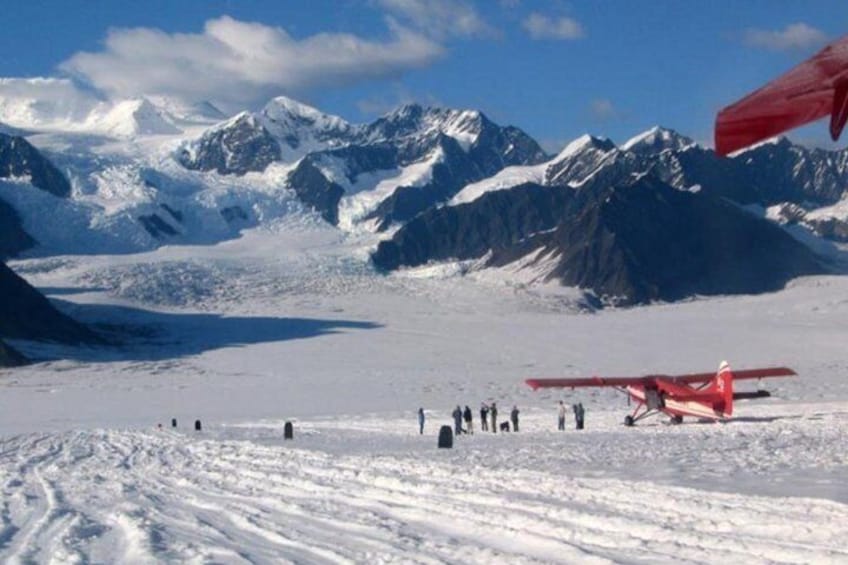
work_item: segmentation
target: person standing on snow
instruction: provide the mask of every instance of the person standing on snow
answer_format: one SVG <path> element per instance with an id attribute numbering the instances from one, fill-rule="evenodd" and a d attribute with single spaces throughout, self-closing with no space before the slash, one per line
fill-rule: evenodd
<path id="1" fill-rule="evenodd" d="M 462 433 L 462 410 L 458 404 L 452 414 L 454 421 L 455 435 L 457 436 Z"/>
<path id="2" fill-rule="evenodd" d="M 519 429 L 519 411 L 515 404 L 510 414 L 510 418 L 512 423 L 513 431 L 518 433 Z"/>
<path id="3" fill-rule="evenodd" d="M 473 434 L 473 426 L 472 417 L 473 419 L 471 408 L 466 404 L 463 414 L 463 418 L 465 422 L 466 426 L 466 433 Z"/>
<path id="4" fill-rule="evenodd" d="M 424 407 L 420 407 L 418 411 L 419 434 L 423 436 L 423 432 L 425 421 L 425 414 L 423 408 Z"/>
<path id="5" fill-rule="evenodd" d="M 481 427 L 481 431 L 488 431 L 488 416 L 489 408 L 487 404 L 483 402 L 480 409 Z"/>
<path id="6" fill-rule="evenodd" d="M 491 430 L 493 433 L 497 433 L 497 410 L 496 403 L 492 402 L 490 409 L 491 421 Z"/>
<path id="7" fill-rule="evenodd" d="M 566 408 L 562 400 L 559 401 L 558 416 L 558 430 L 564 432 L 565 428 Z"/>

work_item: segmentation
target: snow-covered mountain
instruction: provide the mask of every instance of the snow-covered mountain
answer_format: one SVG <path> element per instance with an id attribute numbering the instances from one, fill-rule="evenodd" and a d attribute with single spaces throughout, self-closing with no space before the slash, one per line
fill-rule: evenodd
<path id="1" fill-rule="evenodd" d="M 536 142 L 515 127 L 499 127 L 480 112 L 421 107 L 414 104 L 405 105 L 369 124 L 355 125 L 284 97 L 273 99 L 261 112 L 240 114 L 210 129 L 197 139 L 185 144 L 179 154 L 179 159 L 187 169 L 238 175 L 264 171 L 275 162 L 294 164 L 287 183 L 300 199 L 334 225 L 340 218 L 348 228 L 360 220 L 373 221 L 378 228 L 385 229 L 394 223 L 406 221 L 424 209 L 448 199 L 468 183 L 492 175 L 506 166 L 538 163 L 547 157 Z"/>
<path id="2" fill-rule="evenodd" d="M 3 298 L 0 302 L 0 339 L 35 340 L 57 342 L 69 344 L 97 343 L 102 342 L 92 331 L 58 311 L 47 299 L 0 261 L 0 294 Z M 21 361 L 10 347 L 6 357 L 10 363 Z M 0 367 L 3 366 L 3 350 L 5 346 L 0 341 Z"/>
<path id="3" fill-rule="evenodd" d="M 802 224 L 821 236 L 838 240 L 848 234 L 846 207 L 836 204 L 844 198 L 848 180 L 844 165 L 848 153 L 806 149 L 782 140 L 760 145 L 727 160 L 670 130 L 654 128 L 618 147 L 608 140 L 584 136 L 569 144 L 560 154 L 544 164 L 526 167 L 513 167 L 464 188 L 445 207 L 428 211 L 396 232 L 390 240 L 382 241 L 373 257 L 379 267 L 389 269 L 447 260 L 478 260 L 477 267 L 507 266 L 532 273 L 532 280 L 584 287 L 611 301 L 622 303 L 673 299 L 695 294 L 758 292 L 781 285 L 797 274 L 823 272 L 833 267 L 781 231 L 769 228 L 762 215 L 786 224 Z M 673 268 L 674 277 L 664 279 L 665 265 L 686 265 L 686 256 L 697 257 L 697 265 L 715 264 L 711 270 Z M 726 208 L 727 201 L 766 210 L 759 216 Z M 726 217 L 732 217 L 739 230 L 727 230 Z M 719 241 L 714 262 L 704 259 Z M 737 272 L 749 273 L 744 281 L 733 274 Z M 688 225 L 671 219 L 690 217 Z M 733 233 L 739 240 L 727 241 L 726 234 Z M 716 217 L 698 211 L 712 208 Z M 627 212 L 641 210 L 640 215 L 630 217 Z M 666 192 L 674 188 L 686 197 Z M 689 237 L 694 225 L 699 237 Z"/>
<path id="4" fill-rule="evenodd" d="M 59 178 L 46 190 L 35 166 L 27 173 L 7 167 L 0 189 L 0 214 L 5 219 L 0 248 L 7 257 L 26 251 L 30 254 L 128 252 L 151 249 L 167 243 L 204 244 L 234 237 L 244 229 L 296 214 L 322 219 L 345 231 L 362 233 L 373 246 L 386 239 L 374 258 L 381 267 L 394 268 L 453 258 L 488 259 L 487 265 L 502 264 L 506 258 L 533 271 L 535 279 L 594 286 L 568 272 L 550 260 L 544 268 L 532 255 L 549 244 L 527 249 L 528 242 L 540 242 L 536 232 L 555 230 L 563 219 L 601 206 L 603 190 L 621 191 L 646 175 L 675 189 L 733 201 L 784 227 L 799 226 L 815 238 L 845 239 L 848 235 L 848 209 L 840 204 L 848 184 L 848 153 L 806 149 L 783 140 L 762 144 L 726 159 L 671 130 L 655 127 L 619 146 L 608 139 L 585 135 L 566 145 L 555 157 L 548 156 L 531 137 L 515 127 L 497 125 L 479 111 L 404 105 L 372 122 L 358 125 L 285 97 L 274 98 L 257 112 L 242 112 L 214 123 L 220 113 L 211 103 L 186 104 L 155 97 L 111 102 L 77 92 L 74 100 L 62 101 L 69 84 L 58 80 L 48 85 L 58 93 L 44 104 L 26 95 L 33 83 L 16 83 L 0 88 L 0 114 L 25 135 L 45 162 L 54 164 Z M 455 240 L 438 234 L 440 218 L 463 206 L 472 206 L 475 223 L 462 226 L 463 236 Z M 56 222 L 41 222 L 42 210 L 50 208 Z M 676 294 L 661 290 L 643 296 L 668 297 Z M 636 287 L 623 285 L 610 294 Z M 803 260 L 803 272 L 814 270 Z"/>

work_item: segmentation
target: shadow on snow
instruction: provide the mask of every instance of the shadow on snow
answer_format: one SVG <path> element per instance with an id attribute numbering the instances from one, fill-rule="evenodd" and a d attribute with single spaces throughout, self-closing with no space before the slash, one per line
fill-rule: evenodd
<path id="1" fill-rule="evenodd" d="M 212 313 L 161 312 L 120 305 L 77 304 L 56 300 L 52 300 L 57 307 L 77 320 L 90 326 L 111 345 L 100 347 L 76 347 L 50 343 L 16 342 L 23 353 L 36 362 L 57 359 L 66 359 L 90 362 L 131 361 L 149 361 L 183 357 L 221 348 L 311 338 L 353 330 L 377 329 L 382 325 L 373 322 L 336 319 L 229 316 Z"/>

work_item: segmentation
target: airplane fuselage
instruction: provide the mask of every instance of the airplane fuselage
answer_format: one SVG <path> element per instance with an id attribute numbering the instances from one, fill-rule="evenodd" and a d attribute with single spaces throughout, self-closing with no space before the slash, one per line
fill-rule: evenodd
<path id="1" fill-rule="evenodd" d="M 647 389 L 643 386 L 635 385 L 626 387 L 626 391 L 637 404 L 643 405 L 650 411 L 656 410 L 672 416 L 681 417 L 685 416 L 705 419 L 722 420 L 730 416 L 723 411 L 724 404 L 718 396 L 711 392 L 700 392 L 685 385 L 663 382 L 660 387 Z"/>

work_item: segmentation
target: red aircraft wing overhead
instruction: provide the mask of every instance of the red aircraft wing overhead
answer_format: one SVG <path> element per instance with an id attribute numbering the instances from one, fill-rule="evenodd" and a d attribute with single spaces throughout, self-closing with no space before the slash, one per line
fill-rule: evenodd
<path id="1" fill-rule="evenodd" d="M 655 382 L 651 377 L 592 377 L 588 378 L 551 378 L 529 379 L 525 381 L 531 388 L 535 390 L 541 388 L 570 388 L 593 387 L 618 387 L 634 385 L 645 385 Z"/>
<path id="2" fill-rule="evenodd" d="M 572 388 L 595 387 L 621 387 L 637 385 L 644 386 L 655 386 L 658 381 L 666 381 L 676 383 L 701 383 L 713 380 L 716 376 L 715 372 L 680 375 L 649 375 L 637 377 L 602 377 L 578 378 L 548 378 L 526 379 L 526 383 L 535 390 L 541 388 Z M 746 379 L 755 379 L 796 375 L 797 373 L 788 367 L 770 367 L 737 371 L 732 372 L 733 380 Z"/>
<path id="3" fill-rule="evenodd" d="M 833 139 L 837 140 L 848 117 L 848 35 L 826 47 L 814 56 L 768 84 L 720 111 L 716 121 L 715 135 L 716 153 L 726 155 L 760 141 L 831 114 L 830 132 Z"/>

